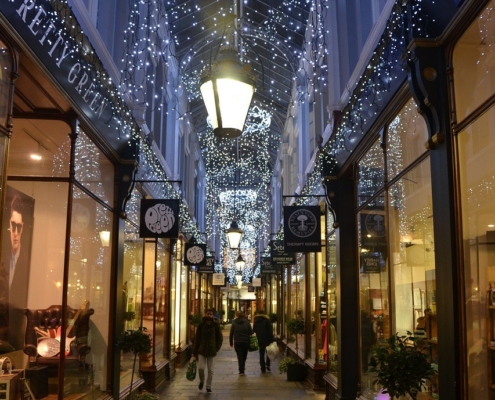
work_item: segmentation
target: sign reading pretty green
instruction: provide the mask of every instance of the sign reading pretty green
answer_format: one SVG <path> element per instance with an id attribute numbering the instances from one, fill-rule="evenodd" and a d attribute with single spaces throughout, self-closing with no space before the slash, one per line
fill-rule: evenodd
<path id="1" fill-rule="evenodd" d="M 159 199 L 141 199 L 140 216 L 140 238 L 179 238 L 179 223 L 180 205 L 179 200 Z"/>
<path id="2" fill-rule="evenodd" d="M 284 206 L 284 249 L 286 252 L 293 253 L 321 252 L 321 229 L 320 216 L 321 212 L 319 206 Z"/>

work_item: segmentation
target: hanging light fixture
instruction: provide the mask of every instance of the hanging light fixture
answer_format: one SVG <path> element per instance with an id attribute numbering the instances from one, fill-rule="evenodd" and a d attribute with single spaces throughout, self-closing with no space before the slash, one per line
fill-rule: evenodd
<path id="1" fill-rule="evenodd" d="M 240 60 L 236 49 L 234 29 L 235 17 L 232 17 L 232 29 L 228 39 L 220 48 L 215 61 L 210 64 L 210 68 L 205 70 L 200 80 L 200 89 L 213 129 L 214 135 L 224 138 L 238 138 L 242 133 L 251 101 L 254 93 L 255 77 L 249 65 L 243 65 Z"/>
<path id="2" fill-rule="evenodd" d="M 234 202 L 234 217 L 229 228 L 225 231 L 227 238 L 228 242 L 231 249 L 238 249 L 242 238 L 243 233 L 242 229 L 238 226 L 235 214 L 236 214 L 236 205 L 237 185 L 235 181 Z M 236 139 L 236 162 L 239 158 L 238 149 L 238 142 Z"/>
<path id="3" fill-rule="evenodd" d="M 242 238 L 243 233 L 242 229 L 238 226 L 236 219 L 234 218 L 230 226 L 226 231 L 227 241 L 228 239 L 229 247 L 232 249 L 238 249 Z"/>
<path id="4" fill-rule="evenodd" d="M 244 268 L 246 263 L 245 262 L 242 256 L 239 251 L 239 254 L 236 260 L 235 265 L 236 269 L 238 272 L 242 272 L 243 268 Z"/>

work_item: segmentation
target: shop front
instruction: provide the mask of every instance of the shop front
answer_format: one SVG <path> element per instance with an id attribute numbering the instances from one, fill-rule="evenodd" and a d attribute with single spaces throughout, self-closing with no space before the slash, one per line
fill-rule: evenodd
<path id="1" fill-rule="evenodd" d="M 427 34 L 419 29 L 420 22 L 410 8 L 400 34 L 408 44 L 408 67 L 400 71 L 403 60 L 394 57 L 393 40 L 380 43 L 361 83 L 360 99 L 351 105 L 337 132 L 348 151 L 345 166 L 326 175 L 324 183 L 338 222 L 337 236 L 336 343 L 337 356 L 336 369 L 329 367 L 326 378 L 328 398 L 354 398 L 357 386 L 359 398 L 388 398 L 376 384 L 377 376 L 369 364 L 375 348 L 386 345 L 390 336 L 413 336 L 420 344 L 434 371 L 425 381 L 417 399 L 488 399 L 493 397 L 493 308 L 494 280 L 492 250 L 495 226 L 492 209 L 491 112 L 494 103 L 493 96 L 491 52 L 493 1 L 448 4 L 433 30 L 438 35 L 425 38 Z M 386 74 L 390 77 L 388 89 L 376 93 L 369 85 Z M 337 147 L 328 158 L 339 164 L 345 149 Z M 398 25 L 391 24 L 384 31 L 392 38 Z M 438 15 L 439 10 L 432 6 L 429 15 Z M 397 16 L 406 10 L 398 7 Z M 420 2 L 409 2 L 408 8 Z"/>

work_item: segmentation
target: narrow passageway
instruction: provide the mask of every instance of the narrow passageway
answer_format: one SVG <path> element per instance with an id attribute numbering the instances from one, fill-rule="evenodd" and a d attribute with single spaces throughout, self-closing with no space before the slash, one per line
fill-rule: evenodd
<path id="1" fill-rule="evenodd" d="M 177 374 L 160 394 L 160 398 L 169 400 L 206 398 L 211 399 L 234 399 L 281 400 L 289 398 L 323 400 L 326 395 L 322 392 L 314 392 L 306 382 L 288 382 L 286 374 L 278 373 L 278 364 L 282 355 L 273 363 L 270 372 L 262 374 L 258 358 L 258 352 L 250 352 L 247 357 L 245 376 L 239 376 L 236 353 L 229 345 L 229 337 L 230 325 L 226 325 L 223 330 L 224 341 L 221 350 L 215 359 L 215 366 L 212 387 L 212 393 L 207 394 L 205 387 L 201 392 L 198 388 L 199 382 L 198 375 L 193 382 L 186 380 L 186 368 L 177 369 Z"/>

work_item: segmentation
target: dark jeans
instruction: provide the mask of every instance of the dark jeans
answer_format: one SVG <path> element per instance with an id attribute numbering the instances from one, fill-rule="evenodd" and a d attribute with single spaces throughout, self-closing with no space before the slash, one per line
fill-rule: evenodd
<path id="1" fill-rule="evenodd" d="M 265 345 L 259 344 L 259 360 L 262 372 L 265 372 L 267 367 L 270 368 L 270 360 L 266 352 L 266 349 L 267 345 Z"/>
<path id="2" fill-rule="evenodd" d="M 247 357 L 249 345 L 249 343 L 234 343 L 234 348 L 237 355 L 238 362 L 239 368 L 239 373 L 244 373 L 245 371 L 245 364 Z"/>

